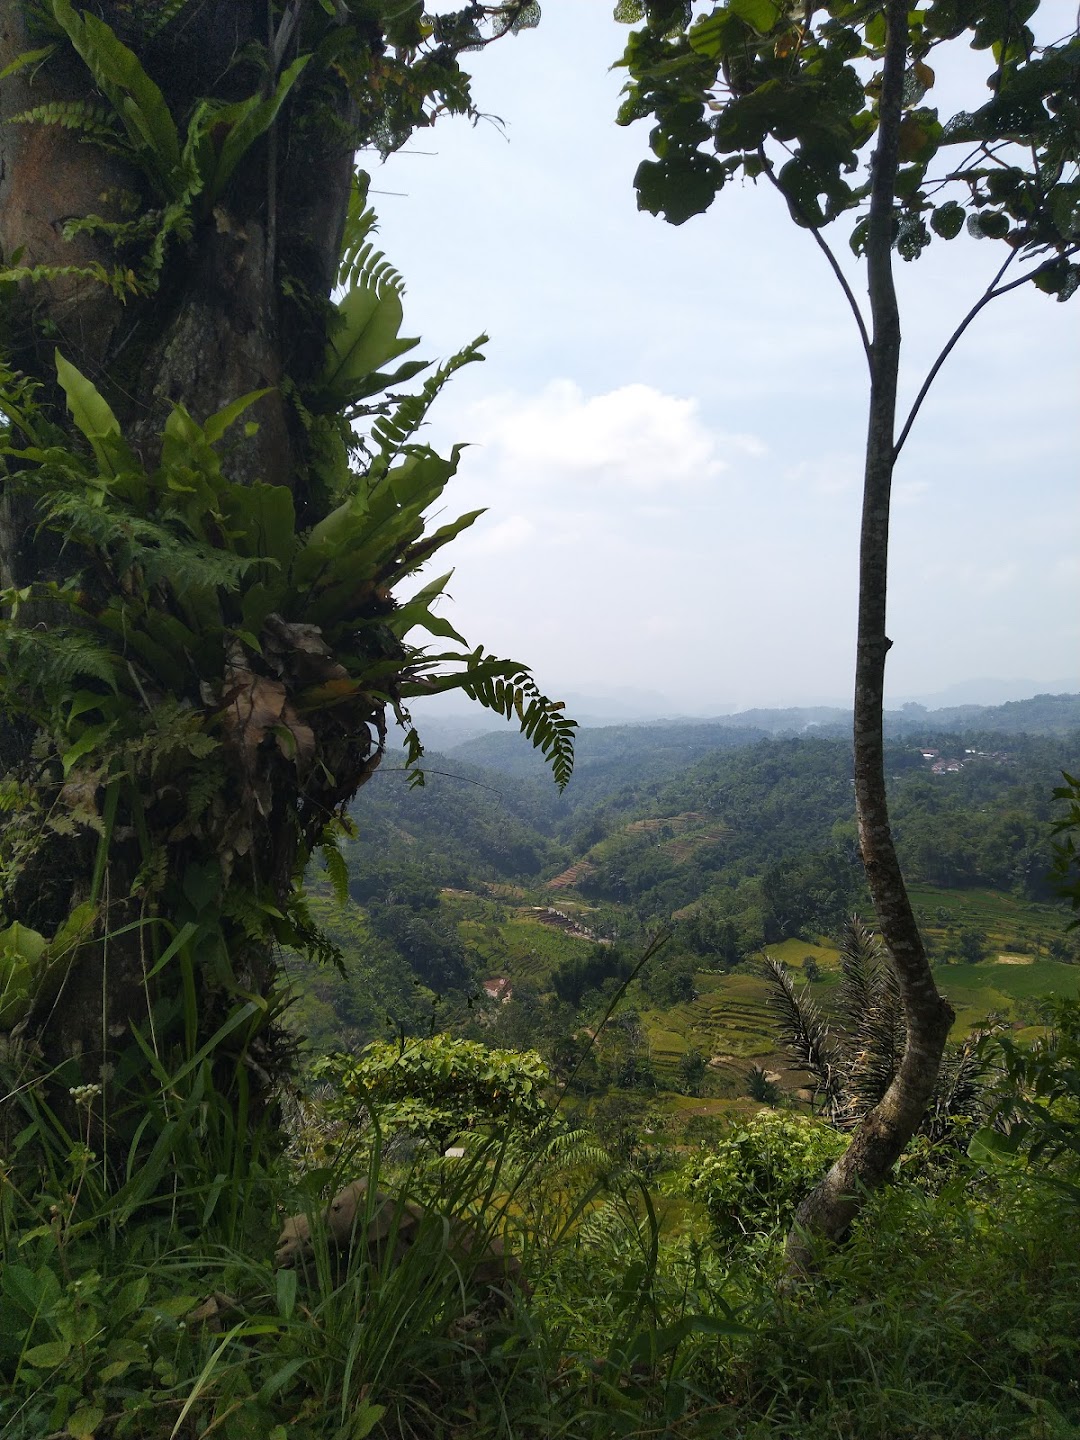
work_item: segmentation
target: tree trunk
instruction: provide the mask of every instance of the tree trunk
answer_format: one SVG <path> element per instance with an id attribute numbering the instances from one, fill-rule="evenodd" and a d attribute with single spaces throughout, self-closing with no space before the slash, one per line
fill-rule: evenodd
<path id="1" fill-rule="evenodd" d="M 329 68 L 320 80 L 317 111 L 306 95 L 294 94 L 269 134 L 253 146 L 224 195 L 186 243 L 172 240 L 158 287 L 120 300 L 108 287 L 82 273 L 22 282 L 7 307 L 9 364 L 42 382 L 56 420 L 66 419 L 52 370 L 54 346 L 99 386 L 148 470 L 155 465 L 164 420 L 180 404 L 200 423 L 248 391 L 270 390 L 249 413 L 259 427 L 236 427 L 224 463 L 230 479 L 290 487 L 301 523 L 307 503 L 306 433 L 281 384 L 285 378 L 302 390 L 323 363 L 326 317 L 352 181 L 357 118 L 353 101 Z M 0 83 L 0 250 L 7 265 L 111 268 L 118 257 L 100 232 L 63 237 L 64 221 L 92 213 L 115 221 L 161 204 L 137 169 L 59 124 L 5 123 L 38 106 L 83 101 L 94 94 L 87 67 L 71 47 L 61 42 L 46 62 L 16 70 Z M 131 893 L 145 851 L 118 824 L 99 896 L 106 935 L 82 947 L 57 989 L 43 991 L 15 1038 L 61 1079 L 51 1098 L 64 1114 L 67 1086 L 138 1069 L 131 1029 L 148 1034 L 161 1025 L 160 993 L 147 983 L 151 913 Z M 267 83 L 243 54 L 274 46 L 266 26 L 274 8 L 252 0 L 210 0 L 154 41 L 129 14 L 132 6 L 104 2 L 94 8 L 133 50 L 160 87 L 181 132 L 196 98 L 236 101 Z M 358 714 L 330 713 L 318 729 L 323 769 L 309 776 L 297 797 L 297 769 L 282 762 L 247 862 L 279 905 L 293 887 L 297 860 L 378 763 L 386 730 L 381 702 Z M 5 916 L 51 937 L 75 905 L 88 899 L 99 841 L 94 830 L 45 837 L 2 898 Z M 0 482 L 0 585 L 21 586 L 71 573 L 75 558 L 39 525 L 35 495 Z M 239 992 L 265 997 L 275 968 L 272 950 L 235 927 L 227 987 L 211 965 L 196 978 L 200 1042 L 224 1019 Z M 61 791 L 63 776 L 43 777 L 32 757 L 33 727 L 5 722 L 0 737 L 0 769 Z M 20 0 L 0 2 L 0 68 L 43 43 Z M 242 1033 L 231 1053 L 250 1069 L 255 1090 L 269 1083 L 273 1064 Z M 168 861 L 177 874 L 207 858 L 192 839 L 171 845 Z M 27 605 L 20 619 L 50 625 L 49 611 Z M 101 816 L 108 798 L 101 790 L 87 801 Z M 222 686 L 233 661 L 222 655 Z M 187 703 L 203 704 L 196 686 Z"/>
<path id="2" fill-rule="evenodd" d="M 904 1148 L 918 1128 L 933 1091 L 954 1011 L 938 992 L 899 867 L 889 823 L 884 766 L 883 711 L 886 655 L 891 643 L 885 633 L 890 500 L 895 456 L 895 416 L 901 335 L 892 268 L 895 187 L 905 71 L 909 57 L 906 0 L 888 0 L 888 28 L 866 250 L 872 319 L 871 392 L 865 462 L 859 581 L 859 607 L 854 710 L 854 761 L 856 802 L 861 852 L 881 934 L 894 961 L 903 1001 L 907 1041 L 898 1071 L 881 1102 L 865 1117 L 845 1153 L 800 1207 L 786 1247 L 789 1273 L 805 1273 L 812 1265 L 814 1239 L 840 1240 L 846 1234 L 868 1191 L 884 1185 Z"/>

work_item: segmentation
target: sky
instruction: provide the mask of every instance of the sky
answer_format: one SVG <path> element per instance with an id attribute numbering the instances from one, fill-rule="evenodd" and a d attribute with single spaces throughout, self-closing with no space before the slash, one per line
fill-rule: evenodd
<path id="1" fill-rule="evenodd" d="M 438 402 L 426 440 L 438 447 L 470 442 L 446 497 L 446 516 L 486 505 L 488 513 L 444 554 L 455 567 L 446 614 L 470 642 L 529 663 L 546 693 L 607 697 L 659 714 L 719 714 L 759 705 L 847 703 L 852 689 L 866 367 L 852 318 L 822 257 L 769 186 L 729 185 L 706 214 L 677 227 L 638 211 L 631 179 L 647 152 L 649 121 L 621 129 L 613 123 L 624 73 L 611 69 L 627 38 L 608 0 L 545 0 L 540 26 L 470 57 L 481 122 L 443 120 L 383 165 L 368 155 L 382 250 L 407 279 L 405 333 L 424 336 L 418 354 L 441 360 L 484 330 L 488 360 L 458 373 Z M 1064 305 L 1025 289 L 991 304 L 955 350 L 922 410 L 896 472 L 891 544 L 888 703 L 947 694 L 965 682 L 992 677 L 1026 692 L 1080 688 L 1080 300 Z M 898 264 L 904 338 L 903 393 L 910 403 L 929 364 L 1001 259 L 998 245 L 962 238 L 935 242 L 915 264 Z M 934 96 L 944 111 L 981 104 L 988 61 L 965 49 L 939 71 Z M 1074 0 L 1045 0 L 1040 16 L 1063 31 L 1074 25 Z M 848 253 L 842 220 L 830 234 L 861 297 L 866 274 Z"/>

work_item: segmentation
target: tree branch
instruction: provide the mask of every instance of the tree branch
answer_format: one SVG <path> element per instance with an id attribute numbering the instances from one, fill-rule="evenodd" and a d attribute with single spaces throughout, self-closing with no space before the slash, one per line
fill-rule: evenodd
<path id="1" fill-rule="evenodd" d="M 985 306 L 995 299 L 1033 281 L 1050 266 L 1058 263 L 1060 256 L 1045 262 L 1034 270 L 1002 286 L 999 282 L 1019 252 L 1013 250 L 997 272 L 984 293 L 965 316 L 940 353 L 929 371 L 908 415 L 894 448 L 893 455 L 894 464 L 899 455 L 924 400 L 944 363 L 968 327 Z M 1064 252 L 1066 256 L 1077 253 L 1079 245 Z"/>
<path id="2" fill-rule="evenodd" d="M 831 248 L 825 240 L 819 227 L 812 224 L 801 206 L 784 192 L 777 179 L 771 163 L 765 154 L 763 147 L 759 147 L 759 152 L 767 178 L 789 204 L 794 203 L 816 242 L 826 258 L 843 292 L 855 319 L 868 366 L 871 362 L 871 344 L 866 325 L 856 298 Z"/>

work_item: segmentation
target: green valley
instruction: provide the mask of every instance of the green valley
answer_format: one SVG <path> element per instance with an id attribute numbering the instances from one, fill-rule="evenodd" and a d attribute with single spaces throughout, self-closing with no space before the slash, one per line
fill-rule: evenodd
<path id="1" fill-rule="evenodd" d="M 534 774 L 531 749 L 497 734 L 429 759 L 425 786 L 410 790 L 402 772 L 385 767 L 367 788 L 355 838 L 343 843 L 350 893 L 335 902 L 325 881 L 314 884 L 313 914 L 346 963 L 343 975 L 299 967 L 291 1024 L 318 1052 L 379 1037 L 442 1030 L 499 1045 L 536 1047 L 582 1102 L 621 1092 L 653 1107 L 692 1099 L 694 1114 L 739 1111 L 763 1075 L 777 1096 L 798 1107 L 806 1079 L 782 1049 L 760 964 L 763 953 L 781 959 L 827 1011 L 840 974 L 836 937 L 850 912 L 870 913 L 855 849 L 849 747 L 840 736 L 769 734 L 767 727 L 655 725 L 582 732 L 579 775 L 561 799 Z M 898 843 L 912 880 L 912 899 L 943 990 L 957 1008 L 956 1039 L 995 1019 L 1028 1033 L 1046 997 L 1080 992 L 1080 946 L 1048 878 L 1050 791 L 1080 745 L 1080 736 L 931 731 L 892 740 L 890 764 Z M 638 959 L 654 940 L 657 952 L 641 966 Z"/>

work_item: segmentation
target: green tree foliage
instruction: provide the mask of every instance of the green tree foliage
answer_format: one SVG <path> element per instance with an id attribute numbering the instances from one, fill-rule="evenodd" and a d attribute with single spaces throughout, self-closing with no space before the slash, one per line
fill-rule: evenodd
<path id="1" fill-rule="evenodd" d="M 1051 1184 L 1063 1190 L 1075 1203 L 1080 1197 L 1080 1001 L 1056 999 L 1049 1008 L 1050 1025 L 1039 1038 L 1026 1043 L 998 1035 L 991 1044 L 1003 1063 L 1003 1074 L 995 1096 L 994 1125 L 982 1129 L 973 1137 L 970 1149 L 975 1158 L 1001 1163 L 1023 1158 L 1030 1164 L 1041 1168 Z"/>
<path id="2" fill-rule="evenodd" d="M 1080 781 L 1066 772 L 1062 774 L 1065 784 L 1055 789 L 1054 798 L 1067 806 L 1065 813 L 1056 815 L 1052 827 L 1056 838 L 1053 844 L 1053 879 L 1057 892 L 1068 899 L 1074 912 L 1080 912 L 1080 850 L 1076 838 L 1080 831 Z M 1080 913 L 1076 914 L 1070 928 L 1080 927 Z"/>
<path id="3" fill-rule="evenodd" d="M 987 945 L 987 938 L 984 932 L 974 927 L 965 927 L 959 933 L 956 940 L 956 954 L 961 961 L 970 964 L 977 964 L 986 958 L 988 952 Z"/>
<path id="4" fill-rule="evenodd" d="M 619 118 L 624 124 L 650 115 L 657 122 L 649 140 L 655 158 L 641 162 L 635 178 L 639 206 L 678 225 L 707 209 L 723 186 L 741 176 L 767 178 L 780 189 L 795 223 L 816 233 L 845 213 L 852 219 L 851 248 L 862 254 L 868 236 L 865 152 L 880 123 L 881 80 L 888 30 L 886 7 L 839 0 L 801 16 L 772 0 L 741 0 L 692 9 L 684 0 L 644 0 L 623 10 L 646 25 L 632 34 L 623 60 L 630 77 Z M 1035 262 L 1023 279 L 1064 300 L 1080 285 L 1080 268 L 1070 259 L 1077 251 L 1078 157 L 1075 80 L 1080 41 L 1073 33 L 1041 44 L 1027 22 L 1038 16 L 1039 4 L 959 6 L 939 0 L 906 20 L 899 162 L 894 185 L 892 240 L 903 259 L 914 260 L 934 239 L 953 240 L 961 231 L 1006 242 L 1010 259 Z M 943 118 L 933 103 L 935 53 L 964 38 L 991 62 L 990 93 L 978 107 Z"/>
<path id="5" fill-rule="evenodd" d="M 617 947 L 597 945 L 587 956 L 562 962 L 553 972 L 551 978 L 552 987 L 560 1000 L 576 1008 L 580 1007 L 588 992 L 598 990 L 604 981 L 611 980 L 621 983 L 627 980 L 633 971 L 635 962 L 620 953 Z"/>
<path id="6" fill-rule="evenodd" d="M 686 1095 L 695 1096 L 700 1094 L 707 1071 L 707 1059 L 698 1049 L 691 1047 L 684 1052 L 679 1061 L 677 1068 L 679 1087 Z"/>

